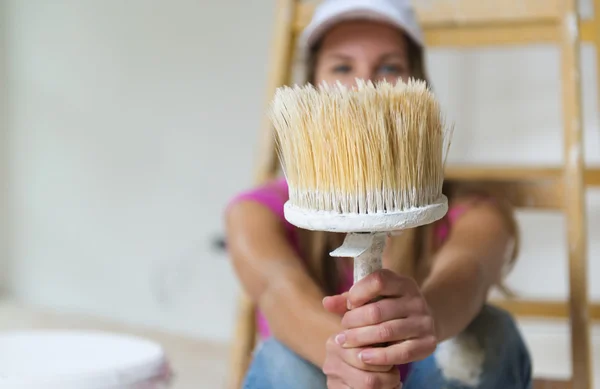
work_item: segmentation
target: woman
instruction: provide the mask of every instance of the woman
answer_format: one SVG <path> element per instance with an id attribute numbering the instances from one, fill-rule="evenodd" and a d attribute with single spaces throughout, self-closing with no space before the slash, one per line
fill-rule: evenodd
<path id="1" fill-rule="evenodd" d="M 512 389 L 531 388 L 531 365 L 528 353 L 512 318 L 505 312 L 485 304 L 490 287 L 501 284 L 503 276 L 515 257 L 517 234 L 512 212 L 501 200 L 475 193 L 457 193 L 449 187 L 444 189 L 451 202 L 448 216 L 436 223 L 387 240 L 384 256 L 384 269 L 367 277 L 352 287 L 352 262 L 330 259 L 327 253 L 342 243 L 343 236 L 338 234 L 310 232 L 293 227 L 283 218 L 283 204 L 288 199 L 285 180 L 277 180 L 237 196 L 228 207 L 226 217 L 231 258 L 242 285 L 258 305 L 261 341 L 246 377 L 245 388 L 328 388 L 332 389 L 395 388 L 415 389 L 422 388 L 453 388 Z M 350 86 L 357 78 L 394 81 L 411 77 L 426 79 L 423 57 L 423 39 L 409 0 L 329 0 L 321 3 L 300 40 L 306 59 L 308 81 L 314 83 L 339 81 Z M 385 342 L 387 347 L 370 347 Z M 368 302 L 379 296 L 384 297 L 376 302 Z"/>

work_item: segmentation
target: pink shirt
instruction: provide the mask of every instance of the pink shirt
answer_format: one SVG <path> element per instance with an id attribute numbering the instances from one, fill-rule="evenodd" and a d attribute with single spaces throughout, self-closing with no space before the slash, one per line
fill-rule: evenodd
<path id="1" fill-rule="evenodd" d="M 230 205 L 240 201 L 254 201 L 262 204 L 271 210 L 281 221 L 296 252 L 300 255 L 297 236 L 295 234 L 295 227 L 286 220 L 284 216 L 284 205 L 288 198 L 288 187 L 286 182 L 283 178 L 271 182 L 261 187 L 244 192 L 234 198 Z M 446 239 L 449 233 L 451 224 L 465 209 L 465 207 L 451 207 L 442 223 L 437 223 L 435 233 L 439 242 Z M 257 311 L 257 324 L 259 333 L 261 338 L 267 338 L 270 334 L 268 323 L 260 311 Z M 343 278 L 340 283 L 339 293 L 347 292 L 353 284 L 353 278 L 352 269 L 348 269 L 350 270 Z M 409 366 L 400 366 L 401 376 L 404 377 L 408 374 Z"/>

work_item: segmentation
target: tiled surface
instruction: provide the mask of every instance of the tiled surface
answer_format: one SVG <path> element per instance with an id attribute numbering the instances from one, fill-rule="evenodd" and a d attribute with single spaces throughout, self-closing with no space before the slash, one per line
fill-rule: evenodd
<path id="1" fill-rule="evenodd" d="M 207 341 L 161 333 L 149 330 L 135 329 L 129 327 L 72 315 L 60 315 L 24 307 L 8 302 L 0 302 L 0 330 L 32 328 L 73 328 L 86 329 L 90 328 L 127 333 L 148 337 L 162 344 L 167 352 L 176 375 L 172 389 L 224 388 L 226 379 L 228 348 L 222 344 L 214 344 Z M 521 320 L 520 325 L 534 359 L 534 373 L 538 378 L 562 380 L 567 379 L 571 372 L 569 341 L 567 329 L 565 323 L 528 320 Z M 595 374 L 595 389 L 600 389 L 600 326 L 595 326 L 592 331 Z M 566 389 L 563 385 L 559 386 L 548 382 L 539 382 L 535 389 Z"/>

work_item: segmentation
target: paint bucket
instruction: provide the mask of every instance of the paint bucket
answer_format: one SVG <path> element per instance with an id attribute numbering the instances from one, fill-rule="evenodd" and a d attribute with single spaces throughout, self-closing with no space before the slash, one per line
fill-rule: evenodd
<path id="1" fill-rule="evenodd" d="M 166 389 L 170 387 L 170 370 L 162 347 L 148 340 L 126 335 L 92 331 L 78 331 L 62 330 L 40 331 L 0 332 L 0 388 L 21 389 Z"/>

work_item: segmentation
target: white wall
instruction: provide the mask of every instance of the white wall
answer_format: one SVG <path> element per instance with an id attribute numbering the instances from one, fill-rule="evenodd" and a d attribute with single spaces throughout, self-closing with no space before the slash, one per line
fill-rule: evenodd
<path id="1" fill-rule="evenodd" d="M 6 284 L 8 277 L 8 228 L 9 224 L 8 213 L 8 198 L 7 194 L 8 170 L 8 146 L 7 148 L 8 122 L 7 115 L 8 109 L 7 70 L 6 65 L 7 61 L 6 34 L 6 30 L 0 27 L 0 294 L 5 293 Z M 0 0 L 0 26 L 5 26 L 6 16 L 4 2 Z"/>
<path id="2" fill-rule="evenodd" d="M 152 1 L 6 0 L 10 103 L 9 152 L 12 246 L 10 283 L 14 295 L 23 300 L 47 306 L 115 317 L 130 322 L 143 323 L 221 340 L 230 337 L 237 284 L 225 256 L 210 249 L 211 237 L 222 230 L 221 212 L 228 198 L 251 183 L 252 164 L 262 113 L 268 49 L 275 1 L 224 0 L 216 1 Z M 435 86 L 457 128 L 450 162 L 536 163 L 555 164 L 562 160 L 558 57 L 555 48 L 540 46 L 517 49 L 475 50 L 458 53 L 448 49 L 430 52 L 430 69 Z M 510 279 L 510 285 L 527 296 L 558 298 L 566 296 L 564 227 L 560 215 L 522 213 L 525 243 L 521 259 Z M 586 153 L 588 161 L 600 161 L 600 147 L 594 52 L 586 47 L 583 55 L 585 94 Z M 599 195 L 590 198 L 590 258 L 598 258 Z M 600 299 L 600 264 L 591 260 L 590 277 L 593 297 Z"/>
<path id="3" fill-rule="evenodd" d="M 54 307 L 113 316 L 215 338 L 227 338 L 233 313 L 232 304 L 237 286 L 225 255 L 211 250 L 211 238 L 222 231 L 221 213 L 227 198 L 251 182 L 252 162 L 261 112 L 273 2 L 257 1 L 78 1 L 7 1 L 11 95 L 10 150 L 11 188 L 14 234 L 11 281 L 13 294 L 25 300 Z"/>

